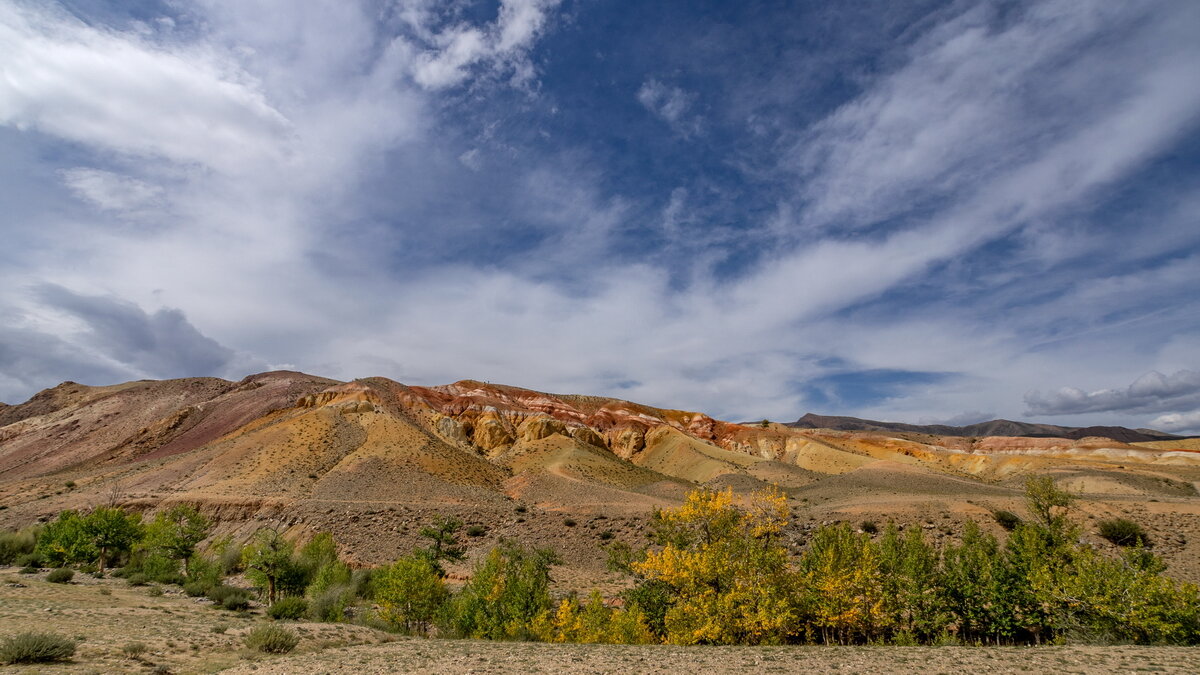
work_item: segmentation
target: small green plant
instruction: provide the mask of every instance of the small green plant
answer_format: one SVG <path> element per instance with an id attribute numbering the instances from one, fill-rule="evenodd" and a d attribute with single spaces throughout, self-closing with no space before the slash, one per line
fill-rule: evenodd
<path id="1" fill-rule="evenodd" d="M 110 589 L 106 588 L 100 588 L 98 592 L 99 592 L 100 595 L 105 596 L 111 596 L 112 592 Z"/>
<path id="2" fill-rule="evenodd" d="M 245 596 L 235 595 L 231 595 L 224 598 L 220 604 L 223 609 L 231 611 L 240 612 L 249 608 L 249 598 Z"/>
<path id="3" fill-rule="evenodd" d="M 147 590 L 146 594 L 151 597 L 161 597 L 164 593 L 162 586 L 152 585 Z"/>
<path id="4" fill-rule="evenodd" d="M 480 525 L 470 525 L 466 530 L 466 535 L 473 537 L 480 537 L 485 535 L 487 530 L 484 526 Z"/>
<path id="5" fill-rule="evenodd" d="M 260 625 L 249 632 L 244 640 L 247 648 L 266 653 L 283 654 L 291 652 L 298 645 L 299 637 L 292 631 L 277 625 Z"/>
<path id="6" fill-rule="evenodd" d="M 60 568 L 51 571 L 46 578 L 46 582 L 64 584 L 70 583 L 74 576 L 74 571 L 66 568 Z"/>
<path id="7" fill-rule="evenodd" d="M 575 527 L 578 523 L 573 519 L 567 518 L 563 520 L 563 524 L 567 527 Z"/>
<path id="8" fill-rule="evenodd" d="M 5 638 L 0 644 L 0 663 L 6 664 L 41 663 L 68 660 L 75 653 L 76 643 L 68 638 L 51 633 L 35 632 L 25 632 Z"/>
<path id="9" fill-rule="evenodd" d="M 126 577 L 126 581 L 129 586 L 146 586 L 149 581 L 146 574 L 138 572 L 131 574 Z"/>
<path id="10" fill-rule="evenodd" d="M 121 650 L 126 658 L 137 659 L 144 655 L 148 650 L 147 645 L 141 642 L 129 642 L 122 646 Z"/>
<path id="11" fill-rule="evenodd" d="M 19 571 L 20 574 L 35 574 L 40 572 L 40 568 L 32 565 L 28 565 L 21 568 Z"/>
<path id="12" fill-rule="evenodd" d="M 612 540 L 615 536 L 612 530 L 605 530 L 599 533 L 599 538 L 604 541 Z"/>
<path id="13" fill-rule="evenodd" d="M 304 597 L 292 596 L 280 599 L 268 609 L 267 614 L 272 618 L 278 620 L 297 620 L 303 617 L 308 611 L 308 602 Z"/>
<path id="14" fill-rule="evenodd" d="M 1007 531 L 1013 530 L 1022 523 L 1022 519 L 1016 514 L 1007 510 L 996 510 L 992 512 L 993 519 L 1003 528 Z"/>
<path id="15" fill-rule="evenodd" d="M 68 490 L 72 490 L 78 485 L 74 482 L 76 481 L 69 480 L 64 483 L 64 487 Z"/>
<path id="16" fill-rule="evenodd" d="M 215 634 L 224 634 L 228 631 L 229 627 L 227 624 L 217 624 L 212 627 L 211 632 Z"/>
<path id="17" fill-rule="evenodd" d="M 860 530 L 866 534 L 873 535 L 878 533 L 878 528 L 877 524 L 873 521 L 869 520 L 865 520 L 860 523 Z"/>
<path id="18" fill-rule="evenodd" d="M 1119 518 L 1102 521 L 1098 524 L 1098 530 L 1101 537 L 1118 546 L 1127 547 L 1138 546 L 1151 547 L 1150 537 L 1139 524 L 1129 519 Z"/>

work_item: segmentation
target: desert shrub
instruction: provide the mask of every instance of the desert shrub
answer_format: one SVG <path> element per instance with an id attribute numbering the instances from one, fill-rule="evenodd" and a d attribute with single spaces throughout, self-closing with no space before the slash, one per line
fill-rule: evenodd
<path id="1" fill-rule="evenodd" d="M 355 590 L 350 584 L 333 586 L 309 598 L 308 615 L 312 620 L 323 622 L 339 622 L 345 620 L 346 616 L 345 610 L 355 602 Z"/>
<path id="2" fill-rule="evenodd" d="M 17 563 L 19 558 L 33 553 L 36 543 L 36 538 L 32 530 L 0 532 L 0 565 L 7 565 Z"/>
<path id="3" fill-rule="evenodd" d="M 867 534 L 873 535 L 878 533 L 878 527 L 876 523 L 871 520 L 865 520 L 860 523 L 860 530 Z"/>
<path id="4" fill-rule="evenodd" d="M 600 532 L 598 536 L 603 541 L 607 541 L 613 539 L 615 535 L 612 530 L 605 530 Z"/>
<path id="5" fill-rule="evenodd" d="M 524 505 L 517 505 L 514 510 L 517 513 L 523 514 L 528 512 L 528 507 Z"/>
<path id="6" fill-rule="evenodd" d="M 187 578 L 178 573 L 168 573 L 164 574 L 156 575 L 150 579 L 156 583 L 182 586 L 187 583 Z"/>
<path id="7" fill-rule="evenodd" d="M 75 642 L 65 637 L 50 633 L 34 632 L 27 632 L 11 636 L 0 642 L 0 663 L 11 664 L 52 662 L 66 660 L 75 654 L 76 646 Z"/>
<path id="8" fill-rule="evenodd" d="M 473 537 L 480 537 L 485 535 L 487 530 L 484 526 L 476 524 L 468 527 L 465 532 L 468 536 Z"/>
<path id="9" fill-rule="evenodd" d="M 220 604 L 222 608 L 226 610 L 239 612 L 248 609 L 250 601 L 248 595 L 227 595 Z"/>
<path id="10" fill-rule="evenodd" d="M 292 631 L 277 625 L 269 624 L 256 627 L 248 633 L 245 639 L 245 644 L 248 648 L 265 653 L 282 654 L 291 652 L 297 645 L 300 638 Z"/>
<path id="11" fill-rule="evenodd" d="M 15 565 L 23 567 L 32 567 L 39 568 L 43 566 L 43 561 L 40 555 L 35 552 L 19 555 L 14 562 Z"/>
<path id="12" fill-rule="evenodd" d="M 206 581 L 195 581 L 186 583 L 183 587 L 184 593 L 190 597 L 206 597 L 208 593 L 214 586 Z"/>
<path id="13" fill-rule="evenodd" d="M 163 596 L 164 592 L 161 586 L 153 585 L 147 589 L 147 595 L 151 597 L 158 597 Z"/>
<path id="14" fill-rule="evenodd" d="M 246 575 L 265 596 L 268 604 L 273 604 L 279 596 L 302 594 L 310 582 L 310 570 L 293 556 L 294 548 L 292 543 L 286 540 L 280 530 L 273 528 L 263 528 L 256 532 L 254 537 L 243 553 L 243 563 L 246 570 Z"/>
<path id="15" fill-rule="evenodd" d="M 367 599 L 372 599 L 374 595 L 374 578 L 375 570 L 371 569 L 360 569 L 353 572 L 350 584 L 356 597 Z"/>
<path id="16" fill-rule="evenodd" d="M 122 646 L 121 651 L 127 658 L 136 659 L 144 655 L 148 650 L 147 644 L 140 642 L 129 642 Z"/>
<path id="17" fill-rule="evenodd" d="M 148 584 L 149 580 L 146 574 L 139 572 L 138 572 L 127 575 L 126 581 L 129 586 L 144 586 Z"/>
<path id="18" fill-rule="evenodd" d="M 66 568 L 53 569 L 48 575 L 47 573 L 46 582 L 65 584 L 71 582 L 74 575 L 74 571 Z"/>
<path id="19" fill-rule="evenodd" d="M 1139 524 L 1129 519 L 1120 518 L 1101 521 L 1098 525 L 1098 531 L 1101 537 L 1118 546 L 1127 547 L 1139 546 L 1150 547 L 1150 541 L 1149 536 Z"/>
<path id="20" fill-rule="evenodd" d="M 567 518 L 563 520 L 564 526 L 569 527 L 575 527 L 578 523 L 573 519 Z"/>
<path id="21" fill-rule="evenodd" d="M 35 574 L 40 572 L 40 568 L 36 566 L 30 565 L 21 568 L 19 571 L 20 574 Z"/>
<path id="22" fill-rule="evenodd" d="M 992 514 L 994 521 L 1007 531 L 1013 530 L 1023 522 L 1018 515 L 1008 510 L 994 510 Z"/>
<path id="23" fill-rule="evenodd" d="M 398 559 L 395 563 L 380 570 L 375 576 L 375 601 L 380 606 L 379 615 L 394 627 L 409 632 L 426 632 L 448 598 L 449 594 L 438 571 L 426 557 L 416 555 Z"/>
<path id="24" fill-rule="evenodd" d="M 216 585 L 207 590 L 206 597 L 215 603 L 220 604 L 227 598 L 233 596 L 242 596 L 249 597 L 249 593 L 244 589 L 226 585 Z"/>
<path id="25" fill-rule="evenodd" d="M 308 610 L 308 601 L 302 597 L 292 596 L 293 597 L 282 598 L 269 608 L 267 612 L 270 617 L 277 620 L 297 620 L 305 616 Z"/>

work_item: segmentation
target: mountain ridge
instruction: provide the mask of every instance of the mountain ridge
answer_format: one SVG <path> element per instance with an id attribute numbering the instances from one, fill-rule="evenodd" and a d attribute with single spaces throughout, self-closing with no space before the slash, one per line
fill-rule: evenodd
<path id="1" fill-rule="evenodd" d="M 849 416 L 833 416 L 807 413 L 794 422 L 785 423 L 788 427 L 800 429 L 832 429 L 846 431 L 904 432 L 942 436 L 971 437 L 1003 436 L 1037 438 L 1065 438 L 1075 440 L 1091 437 L 1102 437 L 1125 443 L 1180 440 L 1188 438 L 1151 429 L 1131 429 L 1119 426 L 1100 426 L 1074 427 L 996 419 L 964 426 L 942 425 L 918 425 L 905 423 L 877 421 Z"/>

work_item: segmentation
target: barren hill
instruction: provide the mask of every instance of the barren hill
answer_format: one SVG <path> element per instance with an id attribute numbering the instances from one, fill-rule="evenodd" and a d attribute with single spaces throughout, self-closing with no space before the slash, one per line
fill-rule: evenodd
<path id="1" fill-rule="evenodd" d="M 502 536 L 560 549 L 568 560 L 567 574 L 602 575 L 602 542 L 613 537 L 640 544 L 645 519 L 653 507 L 671 505 L 698 485 L 746 491 L 774 484 L 788 492 L 797 512 L 797 539 L 812 522 L 833 519 L 919 522 L 937 536 L 950 536 L 964 518 L 988 521 L 993 508 L 1020 509 L 1020 483 L 1030 472 L 1049 472 L 1082 495 L 1087 516 L 1136 515 L 1159 537 L 1159 551 L 1186 576 L 1198 577 L 1200 452 L 1187 443 L 1135 445 L 1099 435 L 1030 437 L 1011 427 L 992 427 L 1006 435 L 942 434 L 906 429 L 855 430 L 729 423 L 695 412 L 655 408 L 613 398 L 552 394 L 473 380 L 433 387 L 408 386 L 382 377 L 343 382 L 292 372 L 268 372 L 233 382 L 212 378 L 133 382 L 101 388 L 66 382 L 17 405 L 0 407 L 0 526 L 11 527 L 49 518 L 64 508 L 86 508 L 111 500 L 146 511 L 174 501 L 194 502 L 220 522 L 220 532 L 244 536 L 264 524 L 283 525 L 301 539 L 316 530 L 332 530 L 354 560 L 364 563 L 386 562 L 417 544 L 417 531 L 437 514 L 454 514 L 486 532 L 469 543 L 482 552 Z"/>

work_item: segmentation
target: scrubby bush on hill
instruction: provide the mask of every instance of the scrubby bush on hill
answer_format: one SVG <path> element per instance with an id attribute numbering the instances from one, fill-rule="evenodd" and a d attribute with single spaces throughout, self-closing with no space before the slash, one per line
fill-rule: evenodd
<path id="1" fill-rule="evenodd" d="M 40 663 L 66 660 L 75 654 L 76 647 L 75 641 L 52 633 L 34 632 L 26 632 L 7 637 L 0 644 L 0 664 Z"/>
<path id="2" fill-rule="evenodd" d="M 269 608 L 267 612 L 270 617 L 277 620 L 297 620 L 305 616 L 308 610 L 308 602 L 304 597 L 293 596 L 292 597 L 282 598 Z"/>
<path id="3" fill-rule="evenodd" d="M 1126 547 L 1139 546 L 1150 547 L 1150 540 L 1148 535 L 1138 523 L 1124 518 L 1120 518 L 1101 521 L 1098 525 L 1098 531 L 1101 536 L 1115 545 Z"/>
<path id="4" fill-rule="evenodd" d="M 260 625 L 249 632 L 245 639 L 245 644 L 248 648 L 265 653 L 282 654 L 288 653 L 295 649 L 299 642 L 299 637 L 292 631 L 277 625 Z"/>
<path id="5" fill-rule="evenodd" d="M 66 568 L 61 568 L 50 571 L 45 578 L 47 582 L 65 584 L 70 582 L 74 576 L 74 571 Z"/>

